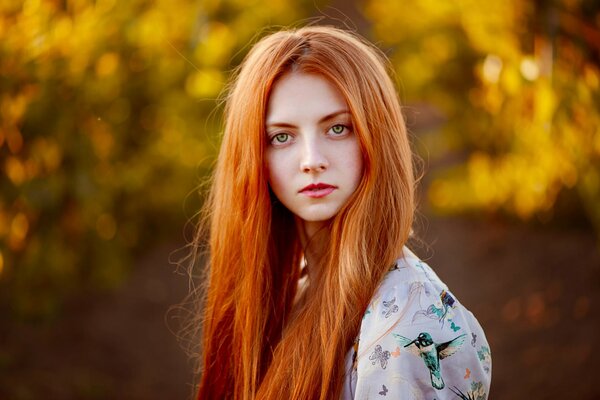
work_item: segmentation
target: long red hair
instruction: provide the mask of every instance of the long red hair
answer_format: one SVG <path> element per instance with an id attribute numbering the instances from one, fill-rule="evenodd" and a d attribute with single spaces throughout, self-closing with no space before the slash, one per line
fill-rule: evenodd
<path id="1" fill-rule="evenodd" d="M 226 99 L 224 133 L 207 203 L 205 218 L 209 226 L 207 286 L 202 314 L 201 375 L 197 399 L 339 399 L 344 373 L 344 359 L 358 332 L 362 316 L 383 276 L 401 253 L 410 233 L 414 214 L 414 192 L 413 159 L 397 93 L 388 73 L 389 62 L 383 53 L 355 34 L 332 27 L 311 26 L 271 33 L 255 44 L 235 74 Z M 353 126 L 361 146 L 364 169 L 362 179 L 354 194 L 329 224 L 329 245 L 318 282 L 311 282 L 309 293 L 301 304 L 292 310 L 297 292 L 303 251 L 292 214 L 279 203 L 270 192 L 265 164 L 265 115 L 270 91 L 279 77 L 292 70 L 321 75 L 334 84 L 344 96 L 352 115 Z"/>

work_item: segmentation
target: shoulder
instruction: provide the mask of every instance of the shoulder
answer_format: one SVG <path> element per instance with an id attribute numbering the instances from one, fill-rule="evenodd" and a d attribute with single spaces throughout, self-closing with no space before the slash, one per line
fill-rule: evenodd
<path id="1" fill-rule="evenodd" d="M 460 393 L 467 398 L 487 398 L 491 374 L 491 359 L 489 347 L 483 331 L 473 314 L 461 304 L 428 264 L 420 259 L 405 246 L 403 255 L 389 271 L 374 294 L 371 302 L 364 315 L 358 340 L 355 365 L 358 377 L 355 398 L 363 398 L 391 390 L 392 397 L 420 398 L 421 395 L 434 396 L 439 399 L 461 397 Z"/>
<path id="2" fill-rule="evenodd" d="M 380 336 L 393 327 L 418 324 L 431 319 L 437 319 L 444 323 L 451 319 L 451 314 L 437 315 L 436 310 L 445 308 L 449 310 L 455 308 L 456 300 L 447 287 L 428 264 L 421 260 L 405 246 L 402 255 L 389 270 L 373 295 L 370 303 L 364 315 L 361 327 L 361 338 Z M 429 304 L 439 306 L 435 308 L 428 308 Z"/>

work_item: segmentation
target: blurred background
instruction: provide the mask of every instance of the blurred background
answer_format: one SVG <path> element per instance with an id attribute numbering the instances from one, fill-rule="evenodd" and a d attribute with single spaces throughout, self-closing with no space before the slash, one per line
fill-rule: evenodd
<path id="1" fill-rule="evenodd" d="M 600 158 L 600 3 L 595 0 L 499 1 L 365 0 L 361 1 L 325 0 L 0 0 L 0 399 L 187 399 L 194 380 L 180 330 L 182 313 L 174 309 L 188 292 L 188 278 L 173 262 L 183 257 L 203 195 L 199 188 L 211 169 L 219 143 L 222 107 L 217 100 L 231 72 L 256 40 L 278 25 L 330 24 L 355 30 L 377 44 L 390 57 L 423 177 L 419 191 L 420 208 L 415 230 L 423 243 L 414 247 L 482 323 L 493 351 L 492 399 L 600 399 L 593 353 L 600 323 Z"/>

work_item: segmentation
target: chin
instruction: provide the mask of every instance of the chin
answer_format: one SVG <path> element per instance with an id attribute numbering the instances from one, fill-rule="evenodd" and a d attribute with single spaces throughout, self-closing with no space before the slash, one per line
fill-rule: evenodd
<path id="1" fill-rule="evenodd" d="M 320 210 L 316 212 L 312 212 L 300 213 L 297 214 L 301 219 L 307 222 L 324 222 L 334 218 L 338 211 L 337 209 L 335 210 Z"/>
<path id="2" fill-rule="evenodd" d="M 320 223 L 328 221 L 334 217 L 336 215 L 330 215 L 332 216 L 324 217 L 315 217 L 303 218 L 301 217 L 302 220 L 306 222 L 319 223 Z"/>

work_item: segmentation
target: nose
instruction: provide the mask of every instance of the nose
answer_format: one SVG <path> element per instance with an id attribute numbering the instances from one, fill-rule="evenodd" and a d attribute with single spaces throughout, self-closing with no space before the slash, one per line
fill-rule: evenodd
<path id="1" fill-rule="evenodd" d="M 300 166 L 301 171 L 306 173 L 317 172 L 322 172 L 326 170 L 329 166 L 327 159 L 323 153 L 322 149 L 317 142 L 317 140 L 307 140 L 304 145 L 302 157 L 301 161 Z"/>

